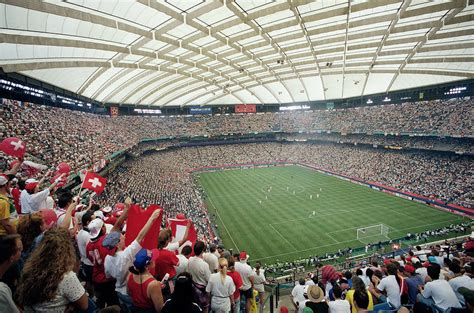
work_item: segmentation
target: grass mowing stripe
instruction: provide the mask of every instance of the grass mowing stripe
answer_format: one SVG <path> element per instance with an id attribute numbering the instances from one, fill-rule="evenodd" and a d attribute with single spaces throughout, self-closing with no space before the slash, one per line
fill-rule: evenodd
<path id="1" fill-rule="evenodd" d="M 335 251 L 340 248 L 363 246 L 356 238 L 357 228 L 384 223 L 390 227 L 389 237 L 398 238 L 406 235 L 405 231 L 416 232 L 423 231 L 428 227 L 435 228 L 462 221 L 458 216 L 418 203 L 390 195 L 300 166 L 227 170 L 197 174 L 200 183 L 208 195 L 207 202 L 211 212 L 215 212 L 225 246 L 245 249 L 254 258 L 273 262 L 277 260 L 286 261 L 311 255 Z M 315 210 L 315 217 L 310 217 Z"/>

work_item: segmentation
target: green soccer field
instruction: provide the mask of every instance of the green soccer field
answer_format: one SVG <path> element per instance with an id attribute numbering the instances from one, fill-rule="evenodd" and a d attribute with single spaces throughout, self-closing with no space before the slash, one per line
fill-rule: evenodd
<path id="1" fill-rule="evenodd" d="M 306 168 L 298 166 L 278 167 L 229 170 L 196 174 L 207 195 L 206 202 L 210 213 L 215 215 L 219 230 L 219 234 L 227 248 L 231 248 L 235 251 L 246 250 L 253 261 L 260 260 L 266 264 L 337 251 L 340 248 L 359 247 L 370 241 L 377 242 L 381 239 L 381 235 L 369 236 L 374 229 L 366 227 L 368 235 L 363 232 L 359 232 L 360 242 L 357 238 L 357 229 L 378 224 L 383 224 L 389 227 L 388 237 L 392 239 L 404 236 L 409 232 L 413 233 L 461 222 L 462 217 L 418 203 L 400 198 Z"/>

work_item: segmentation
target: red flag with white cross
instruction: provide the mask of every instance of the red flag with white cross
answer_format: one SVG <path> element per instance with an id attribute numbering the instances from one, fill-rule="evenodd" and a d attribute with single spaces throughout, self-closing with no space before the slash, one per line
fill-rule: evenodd
<path id="1" fill-rule="evenodd" d="M 15 137 L 11 137 L 3 140 L 0 144 L 0 150 L 4 152 L 5 154 L 16 157 L 22 158 L 24 155 L 26 151 L 26 144 L 20 139 Z"/>
<path id="2" fill-rule="evenodd" d="M 98 195 L 102 193 L 105 187 L 107 180 L 103 177 L 97 174 L 91 172 L 87 172 L 84 178 L 83 184 L 82 187 L 89 190 L 93 191 Z"/>

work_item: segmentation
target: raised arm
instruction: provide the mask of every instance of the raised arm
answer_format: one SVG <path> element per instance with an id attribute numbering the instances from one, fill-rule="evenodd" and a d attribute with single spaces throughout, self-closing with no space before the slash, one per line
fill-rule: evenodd
<path id="1" fill-rule="evenodd" d="M 78 204 L 80 200 L 80 197 L 77 197 L 76 200 L 71 203 L 67 209 L 66 214 L 65 212 L 64 218 L 61 224 L 59 227 L 67 229 L 69 229 L 72 217 L 72 212 L 76 207 Z"/>
<path id="2" fill-rule="evenodd" d="M 189 230 L 191 226 L 191 222 L 192 221 L 188 220 L 187 225 L 183 238 L 178 242 L 179 246 L 181 246 L 188 240 Z"/>
<path id="3" fill-rule="evenodd" d="M 111 231 L 121 231 L 121 228 L 124 222 L 128 217 L 128 214 L 132 201 L 130 197 L 128 197 L 125 201 L 125 207 L 121 216 L 118 218 Z"/>
<path id="4" fill-rule="evenodd" d="M 150 217 L 139 233 L 136 239 L 136 240 L 139 244 L 144 238 L 150 229 L 153 224 L 160 215 L 161 211 L 161 209 L 159 210 L 155 210 Z"/>

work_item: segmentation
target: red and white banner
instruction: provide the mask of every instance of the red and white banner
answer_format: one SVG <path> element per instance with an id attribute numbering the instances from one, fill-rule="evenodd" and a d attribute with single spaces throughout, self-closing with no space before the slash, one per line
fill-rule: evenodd
<path id="1" fill-rule="evenodd" d="M 102 193 L 105 188 L 107 180 L 103 177 L 97 174 L 91 172 L 87 172 L 84 178 L 83 185 L 82 183 L 82 188 L 88 189 L 94 192 L 98 195 Z"/>
<path id="2" fill-rule="evenodd" d="M 168 219 L 168 227 L 170 227 L 172 231 L 172 235 L 173 239 L 174 242 L 182 240 L 184 236 L 188 222 L 188 219 L 185 219 L 175 218 L 173 219 Z M 197 233 L 193 223 L 191 222 L 190 228 L 188 232 L 188 236 L 187 241 L 189 241 L 190 242 L 192 247 L 194 247 L 194 245 L 197 240 Z M 191 254 L 194 255 L 194 252 Z"/>
<path id="3" fill-rule="evenodd" d="M 126 246 L 130 245 L 136 238 L 138 234 L 150 217 L 155 210 L 163 209 L 158 205 L 151 205 L 145 210 L 138 205 L 134 204 L 130 206 L 126 227 L 125 242 Z M 145 237 L 141 244 L 143 248 L 149 249 L 153 249 L 157 248 L 159 235 L 163 212 L 162 210 L 159 217 L 155 221 Z"/>

